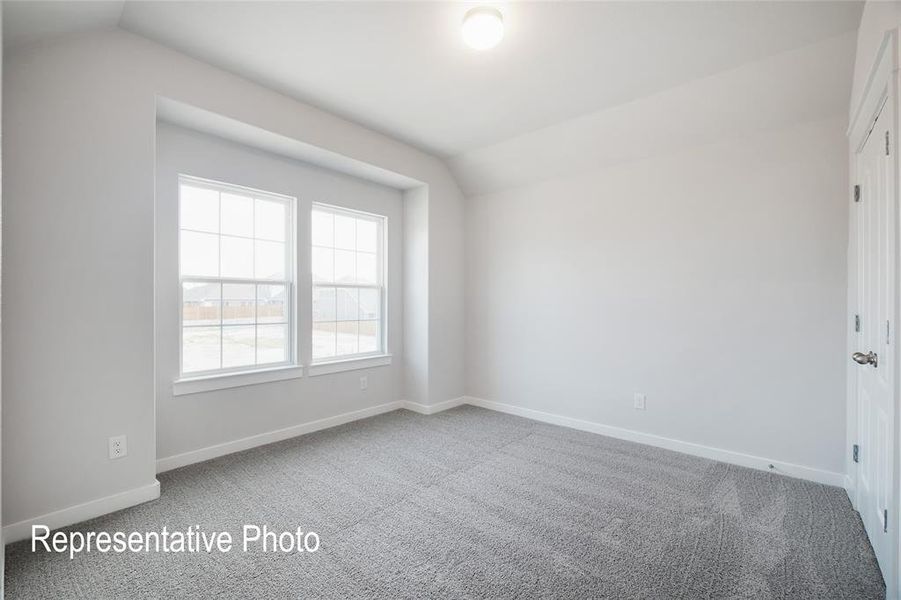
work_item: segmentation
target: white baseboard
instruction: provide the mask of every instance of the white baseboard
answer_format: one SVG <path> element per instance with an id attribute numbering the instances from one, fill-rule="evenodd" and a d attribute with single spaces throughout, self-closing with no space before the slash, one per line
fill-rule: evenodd
<path id="1" fill-rule="evenodd" d="M 829 485 L 843 487 L 850 492 L 852 484 L 850 477 L 842 474 L 673 439 L 636 431 L 468 396 L 427 405 L 404 400 L 400 400 L 240 439 L 157 460 L 156 464 L 158 473 L 248 449 L 404 408 L 425 415 L 435 414 L 465 404 L 514 415 L 543 422 L 667 449 L 705 458 L 795 477 Z M 4 544 L 30 538 L 32 525 L 45 525 L 53 530 L 159 498 L 160 492 L 159 481 L 152 484 L 50 513 L 3 527 L 2 532 Z"/>
<path id="2" fill-rule="evenodd" d="M 53 530 L 107 514 L 159 498 L 160 494 L 160 484 L 155 479 L 152 484 L 94 500 L 5 526 L 2 529 L 3 543 L 7 544 L 26 539 L 31 539 L 32 525 L 44 525 Z"/>
<path id="3" fill-rule="evenodd" d="M 426 415 L 434 414 L 464 404 L 466 399 L 461 397 L 430 405 L 401 400 L 387 403 L 322 419 L 215 445 L 156 460 L 156 472 L 160 473 L 237 452 L 321 430 L 404 408 Z"/>
<path id="4" fill-rule="evenodd" d="M 344 424 L 354 421 L 405 408 L 421 414 L 430 415 L 464 404 L 465 398 L 461 397 L 429 405 L 402 400 L 387 403 L 277 430 L 243 438 L 156 460 L 156 472 L 160 473 L 237 452 Z"/>
<path id="5" fill-rule="evenodd" d="M 444 411 L 462 405 L 466 403 L 466 397 L 460 397 L 433 404 L 423 404 L 404 400 L 402 403 L 403 408 L 425 415 L 429 415 Z"/>
<path id="6" fill-rule="evenodd" d="M 404 401 L 394 401 L 383 404 L 322 419 L 211 446 L 156 460 L 156 472 L 159 473 L 267 444 L 284 440 L 301 435 L 337 426 L 361 419 L 404 408 Z"/>
<path id="7" fill-rule="evenodd" d="M 805 466 L 668 438 L 646 433 L 520 407 L 469 396 L 464 398 L 466 404 L 523 417 L 539 421 L 662 448 L 705 458 L 812 481 L 823 484 L 841 487 L 845 486 L 845 474 L 823 470 Z"/>

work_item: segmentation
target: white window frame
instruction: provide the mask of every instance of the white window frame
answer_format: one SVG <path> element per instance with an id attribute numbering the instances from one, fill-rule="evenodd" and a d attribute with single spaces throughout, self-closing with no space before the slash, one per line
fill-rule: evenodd
<path id="1" fill-rule="evenodd" d="M 297 216 L 297 198 L 248 187 L 182 174 L 178 175 L 178 224 L 177 228 L 178 262 L 178 366 L 179 378 L 175 392 L 187 393 L 233 386 L 211 384 L 207 386 L 202 383 L 225 377 L 229 378 L 234 386 L 258 382 L 258 377 L 243 378 L 239 376 L 269 372 L 273 373 L 272 380 L 287 378 L 277 373 L 291 367 L 299 367 L 297 347 L 297 317 L 298 313 L 296 264 L 297 246 L 296 226 Z M 250 195 L 256 198 L 284 203 L 287 208 L 285 240 L 285 279 L 270 279 L 184 276 L 181 272 L 181 184 L 224 192 Z M 183 359 L 183 336 L 184 332 L 183 305 L 183 291 L 185 282 L 201 282 L 225 284 L 284 284 L 286 288 L 287 333 L 286 360 L 281 362 L 239 366 L 209 370 L 184 372 Z M 222 312 L 223 308 L 220 304 L 220 350 L 221 354 Z M 291 377 L 300 376 L 302 369 Z M 255 318 L 254 327 L 259 325 Z"/>
<path id="2" fill-rule="evenodd" d="M 310 251 L 310 276 L 311 282 L 308 314 L 310 322 L 308 345 L 311 359 L 309 375 L 323 375 L 353 369 L 387 365 L 391 363 L 391 356 L 388 352 L 388 297 L 387 254 L 388 216 L 325 203 L 315 202 L 311 204 L 310 214 L 317 209 L 339 215 L 376 222 L 378 235 L 377 244 L 377 284 L 317 283 L 312 276 L 312 217 L 310 221 L 310 230 L 307 244 Z M 314 326 L 312 297 L 317 287 L 372 289 L 379 290 L 380 304 L 379 329 L 380 337 L 378 350 L 371 352 L 331 356 L 318 359 L 313 358 L 312 350 L 313 340 L 312 331 Z"/>

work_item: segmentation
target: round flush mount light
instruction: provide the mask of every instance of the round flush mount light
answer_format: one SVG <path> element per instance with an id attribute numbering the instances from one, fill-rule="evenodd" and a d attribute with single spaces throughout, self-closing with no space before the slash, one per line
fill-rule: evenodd
<path id="1" fill-rule="evenodd" d="M 462 25 L 462 36 L 465 43 L 470 47 L 477 50 L 486 50 L 494 47 L 502 40 L 504 33 L 503 17 L 499 10 L 489 7 L 478 7 L 469 10 L 464 17 Z"/>

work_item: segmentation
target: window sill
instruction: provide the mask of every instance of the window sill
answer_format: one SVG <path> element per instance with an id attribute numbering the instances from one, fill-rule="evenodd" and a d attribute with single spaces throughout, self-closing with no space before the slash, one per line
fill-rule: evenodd
<path id="1" fill-rule="evenodd" d="M 174 382 L 172 388 L 173 395 L 177 396 L 258 384 L 293 379 L 303 377 L 303 367 L 299 365 L 286 366 L 260 370 L 221 374 L 200 377 L 179 379 Z"/>
<path id="2" fill-rule="evenodd" d="M 314 376 L 330 374 L 353 370 L 390 365 L 392 360 L 392 355 L 388 354 L 374 356 L 358 357 L 347 359 L 316 363 L 309 366 L 308 371 L 308 376 Z"/>

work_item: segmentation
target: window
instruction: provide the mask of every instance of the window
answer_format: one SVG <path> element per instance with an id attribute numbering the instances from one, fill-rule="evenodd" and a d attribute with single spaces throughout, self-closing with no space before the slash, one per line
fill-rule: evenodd
<path id="1" fill-rule="evenodd" d="M 313 206 L 311 217 L 312 303 L 312 360 L 316 362 L 384 354 L 384 300 L 385 294 L 383 258 L 385 221 L 383 217 L 318 204 Z"/>
<path id="2" fill-rule="evenodd" d="M 201 375 L 294 364 L 294 339 L 293 223 L 294 199 L 282 196 L 183 176 L 179 179 L 181 319 L 181 374 Z"/>

